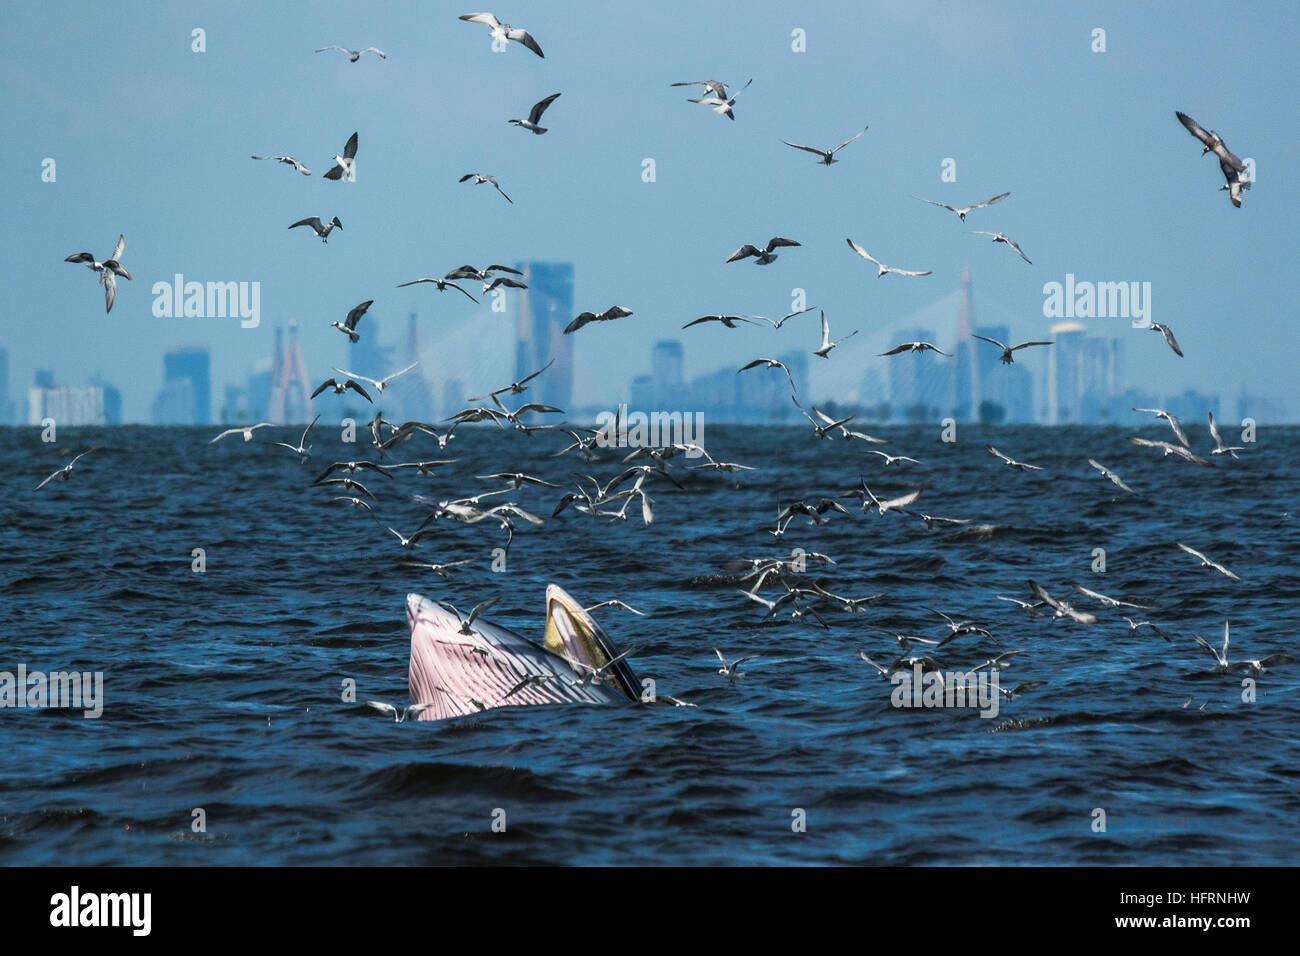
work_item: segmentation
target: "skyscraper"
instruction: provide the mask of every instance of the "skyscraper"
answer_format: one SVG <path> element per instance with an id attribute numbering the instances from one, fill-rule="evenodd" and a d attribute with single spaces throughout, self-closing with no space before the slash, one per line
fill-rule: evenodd
<path id="1" fill-rule="evenodd" d="M 188 381 L 193 397 L 186 403 L 191 420 L 181 422 L 174 416 L 181 413 L 169 412 L 169 423 L 188 424 L 211 424 L 210 354 L 206 348 L 189 347 L 170 351 L 164 354 L 164 389 L 175 382 Z M 176 409 L 175 400 L 171 399 L 171 408 Z"/>
<path id="2" fill-rule="evenodd" d="M 663 340 L 656 343 L 652 352 L 651 371 L 653 401 L 655 408 L 667 410 L 681 410 L 676 407 L 683 401 L 684 371 L 684 350 L 681 342 L 676 340 Z"/>
<path id="3" fill-rule="evenodd" d="M 573 366 L 571 338 L 563 334 L 563 330 L 576 314 L 573 307 L 574 268 L 571 263 L 547 262 L 529 262 L 518 264 L 528 289 L 510 292 L 517 296 L 516 315 L 516 379 L 527 376 L 555 360 L 547 372 L 530 383 L 532 401 L 564 408 L 569 407 L 572 398 Z"/>
<path id="4" fill-rule="evenodd" d="M 10 388 L 9 365 L 7 349 L 0 348 L 0 425 L 13 423 L 15 418 L 13 403 L 10 398 Z"/>
<path id="5" fill-rule="evenodd" d="M 970 421 L 977 416 L 982 396 L 982 380 L 980 363 L 976 355 L 975 342 L 971 335 L 973 316 L 972 286 L 969 268 L 965 268 L 962 275 L 962 286 L 958 320 L 958 329 L 955 353 L 956 360 L 953 397 L 951 407 L 954 417 L 959 421 Z"/>
<path id="6" fill-rule="evenodd" d="M 276 424 L 297 424 L 309 421 L 310 396 L 311 388 L 309 383 L 304 359 L 297 340 L 297 322 L 290 322 L 288 348 L 282 346 L 282 329 L 276 329 L 276 347 L 271 376 L 271 387 L 267 412 L 267 420 Z"/>

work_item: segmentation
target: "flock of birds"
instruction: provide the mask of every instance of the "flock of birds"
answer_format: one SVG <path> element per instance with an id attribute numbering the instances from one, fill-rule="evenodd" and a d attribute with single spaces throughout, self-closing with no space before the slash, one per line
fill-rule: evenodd
<path id="1" fill-rule="evenodd" d="M 506 470 L 475 476 L 496 488 L 438 501 L 416 493 L 404 497 L 422 507 L 425 517 L 408 533 L 380 523 L 406 556 L 451 526 L 486 524 L 504 533 L 507 554 L 521 523 L 537 527 L 569 510 L 593 519 L 625 520 L 634 504 L 644 525 L 655 522 L 654 497 L 664 485 L 684 492 L 693 474 L 735 474 L 759 467 L 716 459 L 701 444 L 679 442 L 630 450 L 611 474 L 574 473 L 571 489 L 524 471 Z M 418 438 L 445 452 L 460 427 L 482 422 L 525 434 L 559 434 L 570 440 L 555 456 L 577 455 L 588 464 L 607 460 L 607 432 L 544 416 L 564 416 L 564 410 L 538 401 L 507 406 L 550 368 L 550 363 L 530 375 L 490 390 L 441 423 L 387 421 L 379 409 L 367 425 L 374 460 L 335 461 L 325 466 L 309 483 L 328 494 L 327 502 L 373 515 L 381 497 L 372 489 L 392 485 L 402 472 L 428 477 L 457 462 L 447 458 L 391 460 L 406 443 Z M 826 554 L 797 553 L 727 562 L 742 599 L 760 606 L 764 623 L 783 619 L 828 629 L 843 615 L 857 615 L 886 595 L 851 596 L 831 590 L 822 575 L 837 562 Z M 977 659 L 972 670 L 1004 670 L 1018 663 L 1026 649 L 1004 649 L 989 622 L 927 607 L 939 634 L 905 633 L 868 625 L 889 637 L 895 652 L 879 663 L 864 651 L 858 656 L 884 678 L 919 665 L 926 671 L 943 672 L 937 653 L 963 637 Z M 770 533 L 779 543 L 798 517 L 815 526 L 853 514 L 843 502 L 856 500 L 858 513 L 914 518 L 928 529 L 970 527 L 973 519 L 938 516 L 919 509 L 920 486 L 899 495 L 873 491 L 864 478 L 835 497 L 799 498 L 780 506 Z M 748 362 L 737 371 L 781 369 L 790 384 L 792 402 L 819 440 L 859 441 L 870 447 L 891 442 L 848 427 L 856 416 L 836 417 L 800 402 L 798 385 L 787 364 L 765 356 Z M 494 263 L 482 269 L 466 264 L 444 274 L 402 282 L 398 289 L 423 283 L 479 301 L 461 282 L 480 282 L 483 294 L 497 288 L 527 289 L 522 272 Z M 1093 626 L 1100 619 L 1030 579 L 1026 596 L 996 596 L 1031 614 Z M 310 396 L 354 394 L 370 404 L 415 364 L 379 379 L 336 367 Z M 1179 111 L 1176 118 L 1218 158 L 1232 203 L 1239 208 L 1247 169 L 1218 136 Z M 1176 443 L 1131 436 L 1127 441 L 1206 468 L 1213 462 L 1194 453 L 1179 418 L 1162 409 L 1134 409 L 1169 423 Z M 87 251 L 66 258 L 98 272 L 111 311 L 118 277 L 132 278 L 120 262 L 126 241 L 120 237 L 111 255 L 101 262 Z M 1257 672 L 1294 658 L 1286 652 L 1234 663 L 1227 658 L 1227 622 L 1221 648 L 1193 633 L 1194 642 L 1213 656 L 1215 670 Z M 679 81 L 674 87 L 703 86 L 705 95 L 689 99 L 735 121 L 735 100 L 753 81 L 732 92 L 719 80 Z M 516 43 L 544 59 L 535 37 L 484 12 L 460 16 L 460 20 L 487 25 L 495 43 Z M 725 262 L 749 260 L 763 267 L 800 242 L 775 235 L 762 245 L 742 244 Z M 759 315 L 702 315 L 682 327 L 714 323 L 731 330 L 766 323 L 778 330 L 811 307 L 774 319 Z M 358 136 L 354 131 L 324 178 L 342 182 L 354 181 Z M 1146 603 L 1112 597 L 1074 584 L 1073 590 L 1103 611 L 1150 610 Z M 563 333 L 632 316 L 632 310 L 616 304 L 602 312 L 583 311 L 569 322 Z M 330 324 L 355 343 L 361 339 L 361 322 L 374 300 L 366 300 Z M 867 133 L 867 126 L 832 149 L 822 149 L 781 140 L 784 145 L 815 155 L 824 167 L 841 162 L 836 155 Z M 884 275 L 924 278 L 933 272 L 888 266 L 850 238 L 848 247 Z M 1009 191 L 962 207 L 927 199 L 921 201 L 954 213 L 963 225 L 971 214 L 1007 200 Z M 532 493 L 560 492 L 547 520 L 513 497 L 527 489 Z M 402 564 L 446 577 L 475 559 L 420 561 L 407 557 Z M 825 310 L 820 310 L 820 343 L 811 353 L 823 359 L 858 331 L 833 339 Z M 507 121 L 540 136 L 543 113 L 561 94 L 553 93 L 535 104 L 526 118 Z M 974 336 L 999 350 L 1002 364 L 1014 363 L 1016 351 L 1054 344 L 1039 339 L 1011 345 L 983 336 Z M 294 442 L 274 441 L 304 464 L 311 462 L 310 438 L 319 414 Z M 1200 551 L 1178 541 L 1176 546 L 1204 567 L 1236 583 L 1242 578 Z M 864 454 L 879 457 L 884 468 L 908 469 L 923 465 L 917 458 L 869 447 Z M 1141 495 L 1113 470 L 1093 457 L 1087 464 L 1123 494 Z M 262 422 L 223 430 L 209 444 L 239 435 L 245 443 L 275 423 Z M 312 216 L 288 227 L 309 227 L 324 243 L 341 221 Z M 732 661 L 714 647 L 723 679 L 736 681 L 753 654 Z M 1225 444 L 1211 413 L 1208 426 L 1215 446 L 1208 455 L 1237 457 L 1246 448 Z M 1019 461 L 988 444 L 987 452 L 1018 473 L 1043 472 L 1045 466 Z M 931 352 L 949 355 L 930 342 L 905 342 L 880 355 Z M 385 704 L 371 704 L 396 720 L 409 719 L 431 704 L 417 701 L 403 712 Z M 84 451 L 38 485 L 37 490 L 71 477 L 73 466 L 93 450 Z M 367 53 L 386 60 L 382 50 L 327 46 L 315 52 L 342 51 L 353 64 Z M 491 186 L 513 205 L 493 175 L 470 171 L 458 181 Z M 1124 617 L 1130 633 L 1146 628 L 1169 642 L 1170 627 Z M 251 159 L 282 163 L 309 177 L 311 170 L 290 155 L 255 156 Z M 999 231 L 979 231 L 1014 251 L 1027 264 L 1032 264 L 1018 243 Z M 1009 699 L 1044 685 L 1031 680 L 1001 691 Z M 1155 324 L 1174 353 L 1183 355 L 1169 327 Z M 643 614 L 616 599 L 592 607 L 612 606 Z M 626 434 L 626 423 L 615 418 L 614 435 Z M 462 622 L 469 629 L 484 603 Z M 683 467 L 680 458 L 702 458 L 701 463 Z"/>

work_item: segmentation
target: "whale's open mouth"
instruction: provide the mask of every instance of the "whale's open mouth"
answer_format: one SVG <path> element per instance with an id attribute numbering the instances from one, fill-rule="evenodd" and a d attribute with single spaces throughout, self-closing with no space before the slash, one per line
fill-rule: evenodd
<path id="1" fill-rule="evenodd" d="M 618 653 L 611 640 L 603 630 L 572 597 L 556 585 L 548 585 L 546 599 L 546 621 L 544 642 L 547 650 L 562 657 L 570 658 L 593 669 L 604 668 Z M 626 696 L 634 700 L 639 696 L 641 688 L 639 682 L 625 661 L 621 660 L 609 669 L 609 676 Z"/>

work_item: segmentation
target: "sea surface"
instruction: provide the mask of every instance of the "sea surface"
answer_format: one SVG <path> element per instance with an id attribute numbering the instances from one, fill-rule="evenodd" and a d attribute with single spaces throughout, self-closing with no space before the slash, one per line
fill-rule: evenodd
<path id="1" fill-rule="evenodd" d="M 476 559 L 447 578 L 398 565 L 406 554 L 386 525 L 409 535 L 429 511 L 413 495 L 441 501 L 497 487 L 474 476 L 521 469 L 569 488 L 575 472 L 615 476 L 623 450 L 594 463 L 555 455 L 567 438 L 463 427 L 443 454 L 424 436 L 397 447 L 393 460 L 456 458 L 436 475 L 360 476 L 377 498 L 372 514 L 336 504 L 310 481 L 327 462 L 374 456 L 364 434 L 351 446 L 318 426 L 310 465 L 271 441 L 296 442 L 301 429 L 278 427 L 208 445 L 218 428 L 66 428 L 51 446 L 32 428 L 1 429 L 0 671 L 66 669 L 103 672 L 103 716 L 58 709 L 0 709 L 0 861 L 9 864 L 640 864 L 1201 864 L 1300 864 L 1300 661 L 1278 663 L 1260 675 L 1251 701 L 1241 673 L 1218 673 L 1193 632 L 1218 645 L 1229 620 L 1232 660 L 1299 651 L 1300 428 L 1264 427 L 1238 460 L 1219 455 L 1205 468 L 1127 443 L 1126 435 L 1175 440 L 1162 421 L 1130 427 L 960 427 L 949 444 L 934 426 L 867 426 L 893 444 L 817 440 L 808 427 L 706 426 L 710 454 L 757 470 L 714 475 L 677 456 L 668 465 L 685 487 L 649 480 L 655 522 L 553 512 L 562 490 L 529 487 L 502 497 L 545 519 L 539 527 L 520 521 L 502 571 L 491 564 L 506 535 L 494 522 L 448 524 L 409 556 L 430 561 Z M 498 597 L 487 618 L 535 639 L 542 633 L 544 588 L 553 581 L 587 604 L 619 597 L 649 616 L 608 608 L 594 612 L 640 676 L 695 707 L 631 705 L 506 708 L 443 722 L 395 723 L 363 705 L 367 699 L 407 704 L 406 594 L 415 591 L 465 608 Z M 1000 683 L 1043 681 L 984 718 L 975 709 L 891 707 L 891 686 L 857 655 L 888 663 L 898 643 L 881 628 L 941 639 L 948 629 L 926 606 L 986 623 L 997 641 L 964 634 L 933 653 L 948 670 L 971 668 L 1001 650 L 1022 650 Z M 854 597 L 886 592 L 860 613 L 827 612 L 828 629 L 766 612 L 741 594 L 728 560 L 788 556 L 795 547 L 834 558 L 796 578 Z M 831 512 L 822 526 L 796 517 L 780 541 L 770 533 L 779 506 L 849 490 L 863 477 L 879 493 L 924 488 L 916 509 L 972 523 L 931 530 L 910 516 Z M 1029 613 L 996 595 L 1030 599 L 1029 579 L 1099 617 L 1093 625 Z M 730 658 L 758 654 L 735 684 L 719 676 L 715 646 Z M 94 445 L 67 481 L 31 490 L 71 454 Z M 1077 584 L 1152 608 L 1110 610 L 1071 590 Z M 1244 580 L 1200 567 L 1175 541 L 1203 550 Z M 1086 459 L 1100 460 L 1141 494 L 1131 497 L 1097 475 Z M 985 443 L 1047 470 L 1018 473 L 987 453 Z M 1187 425 L 1193 448 L 1209 457 L 1206 426 Z M 887 467 L 869 446 L 922 460 Z M 1123 612 L 1166 629 L 1130 631 Z"/>

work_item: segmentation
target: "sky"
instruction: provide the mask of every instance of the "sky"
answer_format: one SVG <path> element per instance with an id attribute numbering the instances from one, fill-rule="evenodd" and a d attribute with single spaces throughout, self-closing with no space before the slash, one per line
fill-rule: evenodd
<path id="1" fill-rule="evenodd" d="M 828 315 L 833 338 L 859 329 L 800 390 L 815 400 L 852 395 L 897 330 L 952 304 L 963 268 L 972 270 L 977 323 L 1009 324 L 1016 340 L 1046 334 L 1043 285 L 1054 280 L 1150 282 L 1152 320 L 1171 324 L 1187 357 L 1178 360 L 1158 337 L 1119 317 L 1089 321 L 1089 330 L 1126 337 L 1130 384 L 1167 395 L 1190 387 L 1235 396 L 1244 385 L 1300 416 L 1294 385 L 1297 184 L 1284 164 L 1296 155 L 1297 5 L 1284 3 L 807 3 L 756 0 L 718 13 L 697 4 L 518 3 L 493 12 L 537 37 L 544 60 L 516 44 L 494 54 L 486 26 L 458 21 L 464 5 L 423 2 L 117 4 L 25 5 L 8 9 L 0 80 L 9 136 L 0 158 L 9 295 L 4 326 L 14 400 L 43 367 L 62 384 L 83 385 L 97 372 L 124 391 L 124 418 L 147 422 L 167 350 L 196 345 L 211 349 L 214 402 L 271 351 L 274 328 L 296 321 L 312 379 L 347 361 L 347 340 L 328 325 L 367 298 L 386 345 L 405 335 L 406 314 L 419 311 L 428 378 L 462 380 L 472 395 L 515 378 L 512 317 L 408 281 L 468 264 L 556 259 L 575 263 L 575 312 L 625 305 L 635 316 L 575 333 L 575 403 L 612 404 L 633 376 L 648 373 L 655 340 L 683 340 L 687 377 L 820 343 L 815 316 L 771 328 L 680 327 L 716 311 L 783 316 L 797 287 Z M 179 273 L 189 281 L 260 282 L 261 325 L 244 329 L 236 318 L 156 318 L 152 286 Z M 1217 164 L 1175 120 L 1177 108 L 1221 133 L 1234 153 L 1254 161 L 1257 180 L 1240 210 L 1229 205 Z M 128 239 L 115 307 L 107 316 L 94 274 L 63 259 L 83 249 L 105 258 L 120 232 Z M 690 102 L 674 81 L 718 78 L 739 89 L 734 123 Z M 767 267 L 723 261 L 738 246 L 780 235 L 802 242 Z M 355 184 L 321 179 L 353 130 L 360 134 Z M 934 271 L 929 278 L 883 277 L 846 247 L 849 236 L 890 265 Z M 829 147 L 869 127 L 828 169 L 780 140 Z M 1009 200 L 971 214 L 967 223 L 914 197 L 965 205 L 1010 190 Z M 346 224 L 326 245 L 287 224 L 314 214 Z M 506 123 L 556 91 L 539 137 Z M 494 174 L 513 201 L 456 180 L 470 170 Z M 1002 230 L 1023 246 L 1031 265 L 971 230 Z M 384 49 L 387 60 L 312 51 L 330 44 Z M 315 175 L 248 157 L 293 154 Z M 203 29 L 206 52 L 193 52 L 192 30 Z M 941 180 L 946 158 L 955 160 L 956 182 Z M 1105 30 L 1105 52 L 1093 52 L 1095 29 Z M 55 181 L 42 181 L 45 159 L 55 160 Z"/>

